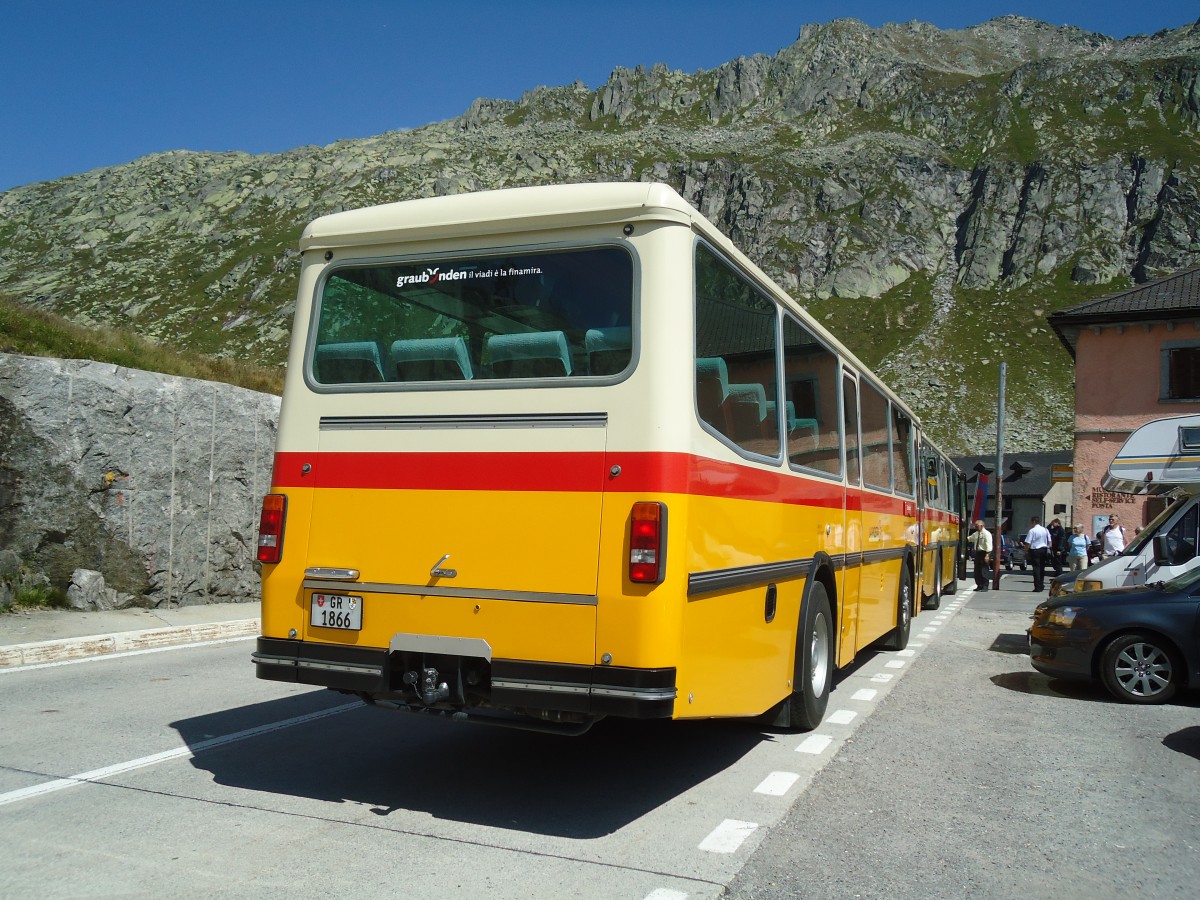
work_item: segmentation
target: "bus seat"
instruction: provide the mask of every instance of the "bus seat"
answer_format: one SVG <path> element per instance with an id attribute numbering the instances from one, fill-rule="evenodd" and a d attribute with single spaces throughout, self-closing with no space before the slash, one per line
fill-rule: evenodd
<path id="1" fill-rule="evenodd" d="M 632 342 L 631 327 L 626 326 L 588 329 L 585 335 L 585 350 L 588 357 L 590 375 L 607 375 L 616 374 L 624 370 L 631 358 Z"/>
<path id="2" fill-rule="evenodd" d="M 572 374 L 571 356 L 564 331 L 549 331 L 513 334 L 496 334 L 488 338 L 486 345 L 493 374 L 501 378 L 563 377 Z"/>
<path id="3" fill-rule="evenodd" d="M 729 385 L 730 407 L 734 439 L 740 442 L 768 436 L 774 429 L 769 427 L 767 419 L 768 411 L 765 386 L 755 383 Z"/>
<path id="4" fill-rule="evenodd" d="M 397 379 L 401 381 L 436 381 L 469 380 L 474 376 L 465 339 L 461 336 L 441 338 L 396 340 L 391 347 L 391 358 L 395 368 Z"/>
<path id="5" fill-rule="evenodd" d="M 378 341 L 358 341 L 319 345 L 314 353 L 314 369 L 318 381 L 324 384 L 370 383 L 385 381 L 382 346 Z"/>
<path id="6" fill-rule="evenodd" d="M 696 359 L 696 383 L 698 412 L 702 420 L 727 435 L 732 434 L 728 414 L 729 383 L 726 361 L 720 357 L 702 357 Z"/>
<path id="7" fill-rule="evenodd" d="M 786 401 L 785 406 L 786 419 L 790 431 L 792 421 L 795 421 L 795 406 L 793 401 Z M 777 407 L 776 401 L 772 400 L 768 400 L 766 405 L 767 407 L 767 417 L 774 418 Z"/>

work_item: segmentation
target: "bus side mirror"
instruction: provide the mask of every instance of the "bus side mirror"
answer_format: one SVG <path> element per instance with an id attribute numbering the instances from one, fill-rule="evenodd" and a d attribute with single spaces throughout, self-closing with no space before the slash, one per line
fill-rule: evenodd
<path id="1" fill-rule="evenodd" d="M 1153 539 L 1153 556 L 1155 564 L 1161 566 L 1170 564 L 1172 555 L 1169 550 L 1168 539 L 1168 535 L 1156 535 Z"/>

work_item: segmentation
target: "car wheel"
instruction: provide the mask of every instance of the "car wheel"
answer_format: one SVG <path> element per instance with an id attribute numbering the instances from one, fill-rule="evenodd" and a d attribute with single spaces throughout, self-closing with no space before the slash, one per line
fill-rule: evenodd
<path id="1" fill-rule="evenodd" d="M 1100 670 L 1101 680 L 1108 691 L 1121 701 L 1139 704 L 1165 703 L 1176 694 L 1178 688 L 1174 649 L 1160 637 L 1139 633 L 1121 635 L 1106 646 L 1101 657 Z"/>
<path id="2" fill-rule="evenodd" d="M 907 645 L 910 633 L 913 605 L 913 590 L 912 581 L 907 568 L 902 569 L 897 601 L 897 626 L 880 640 L 880 645 L 883 649 L 896 651 L 904 649 Z"/>
<path id="3" fill-rule="evenodd" d="M 829 600 L 823 584 L 814 582 L 811 587 L 802 622 L 797 636 L 796 657 L 793 678 L 793 692 L 786 702 L 786 727 L 807 732 L 819 725 L 825 713 L 831 688 L 834 665 L 834 634 Z"/>

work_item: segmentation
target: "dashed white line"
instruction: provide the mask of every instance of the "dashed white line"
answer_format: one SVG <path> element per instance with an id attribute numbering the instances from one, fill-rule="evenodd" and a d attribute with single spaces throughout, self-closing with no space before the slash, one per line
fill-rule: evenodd
<path id="1" fill-rule="evenodd" d="M 889 673 L 878 673 L 871 676 L 870 681 L 878 683 L 886 683 L 892 681 L 894 676 Z"/>
<path id="2" fill-rule="evenodd" d="M 903 668 L 907 663 L 903 660 L 891 660 L 885 663 L 886 668 L 898 669 Z"/>
<path id="3" fill-rule="evenodd" d="M 658 888 L 653 891 L 644 898 L 644 900 L 687 900 L 688 894 L 684 892 L 663 888 Z"/>
<path id="4" fill-rule="evenodd" d="M 796 782 L 800 776 L 796 773 L 775 771 L 769 774 L 753 791 L 757 793 L 774 796 L 784 796 Z"/>
<path id="5" fill-rule="evenodd" d="M 850 724 L 858 715 L 857 711 L 843 709 L 836 711 L 829 715 L 827 721 L 833 724 Z"/>
<path id="6" fill-rule="evenodd" d="M 874 700 L 878 693 L 875 689 L 864 688 L 858 690 L 852 695 L 851 699 L 857 701 L 864 701 L 868 702 Z"/>
<path id="7" fill-rule="evenodd" d="M 832 744 L 833 740 L 831 736 L 815 734 L 809 736 L 796 748 L 796 752 L 799 752 L 816 755 L 820 754 Z"/>
<path id="8" fill-rule="evenodd" d="M 758 828 L 757 824 L 738 820 L 726 819 L 721 823 L 698 845 L 699 849 L 709 852 L 720 853 L 734 853 L 748 837 Z"/>

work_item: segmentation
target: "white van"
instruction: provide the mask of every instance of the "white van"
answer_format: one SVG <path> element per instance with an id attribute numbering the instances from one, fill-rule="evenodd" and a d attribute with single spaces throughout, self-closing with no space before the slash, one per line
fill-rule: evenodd
<path id="1" fill-rule="evenodd" d="M 1111 464 L 1102 485 L 1105 490 L 1170 498 L 1171 504 L 1129 542 L 1121 554 L 1098 562 L 1074 577 L 1074 589 L 1079 591 L 1138 585 L 1167 580 L 1200 564 L 1197 549 L 1200 545 L 1200 414 L 1158 419 L 1139 428 L 1128 438 Z M 1071 590 L 1071 576 L 1056 578 L 1051 590 L 1051 596 Z"/>

